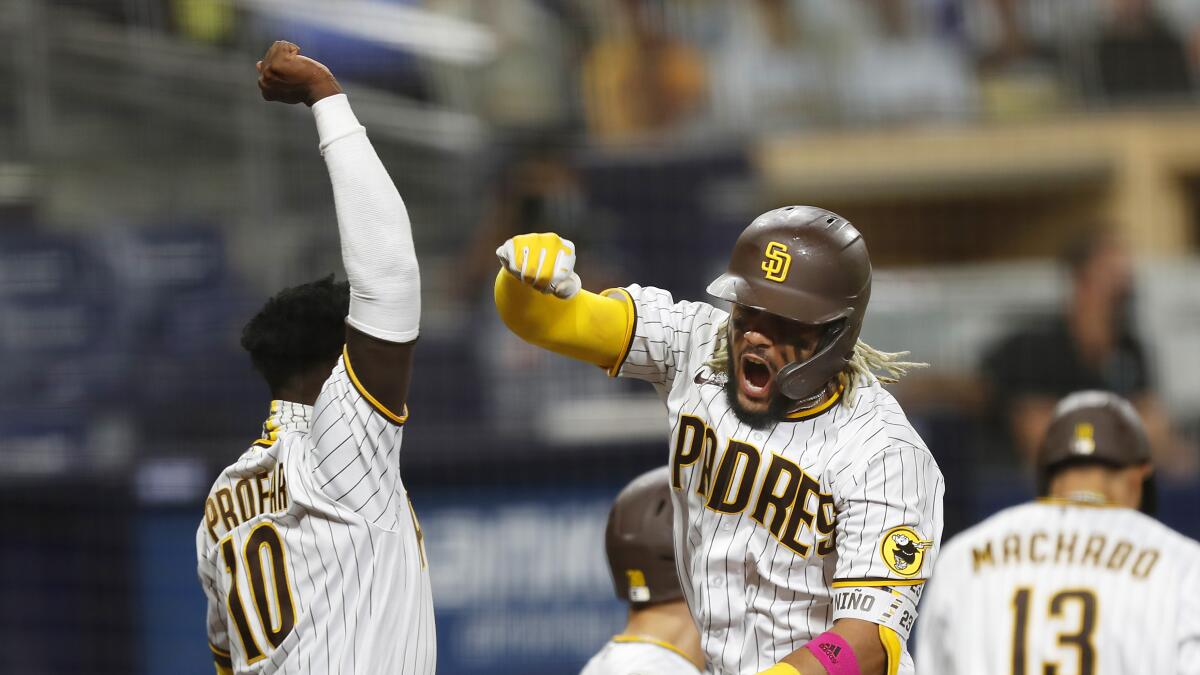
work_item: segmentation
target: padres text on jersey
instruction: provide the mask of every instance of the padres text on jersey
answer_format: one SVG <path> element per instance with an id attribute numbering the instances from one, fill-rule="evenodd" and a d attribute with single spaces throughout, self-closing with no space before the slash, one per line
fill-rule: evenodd
<path id="1" fill-rule="evenodd" d="M 943 481 L 936 463 L 892 396 L 872 378 L 862 381 L 851 401 L 842 396 L 759 431 L 740 423 L 727 402 L 723 377 L 704 364 L 711 359 L 714 341 L 728 314 L 706 303 L 675 302 L 667 291 L 634 285 L 623 290 L 636 312 L 636 326 L 618 375 L 652 382 L 668 407 L 677 567 L 685 596 L 698 625 L 711 673 L 756 673 L 773 665 L 845 616 L 887 625 L 906 638 L 915 619 L 916 600 L 933 564 L 941 534 Z M 913 673 L 912 660 L 904 652 L 899 673 Z"/>

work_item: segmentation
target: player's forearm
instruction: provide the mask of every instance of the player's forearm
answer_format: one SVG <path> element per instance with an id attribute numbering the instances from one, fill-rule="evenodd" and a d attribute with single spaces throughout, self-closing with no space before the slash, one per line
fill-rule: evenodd
<path id="1" fill-rule="evenodd" d="M 630 305 L 624 300 L 583 291 L 566 300 L 539 292 L 503 269 L 498 273 L 494 290 L 497 310 L 504 323 L 518 336 L 530 343 L 557 353 L 610 369 L 616 366 L 623 355 L 634 319 Z"/>
<path id="2" fill-rule="evenodd" d="M 403 201 L 343 94 L 339 94 L 321 99 L 313 105 L 321 147 L 332 183 L 344 263 L 351 289 L 349 323 L 359 331 L 390 342 L 410 342 L 418 336 L 420 309 L 420 278 L 408 214 Z"/>
<path id="3" fill-rule="evenodd" d="M 889 675 L 893 670 L 889 669 L 890 659 L 898 660 L 899 654 L 889 657 L 889 650 L 885 646 L 885 639 L 879 626 L 865 621 L 844 619 L 836 622 L 830 632 L 838 635 L 847 643 L 853 652 L 853 658 L 857 663 L 857 671 L 865 675 Z M 771 675 L 823 675 L 830 672 L 807 646 L 788 654 L 774 670 L 765 671 Z M 847 657 L 839 646 L 831 645 L 830 652 L 834 659 L 844 663 Z M 819 636 L 814 642 L 822 641 Z M 894 646 L 898 647 L 898 642 L 894 642 Z M 789 671 L 790 666 L 795 672 Z M 822 646 L 817 644 L 818 650 Z"/>

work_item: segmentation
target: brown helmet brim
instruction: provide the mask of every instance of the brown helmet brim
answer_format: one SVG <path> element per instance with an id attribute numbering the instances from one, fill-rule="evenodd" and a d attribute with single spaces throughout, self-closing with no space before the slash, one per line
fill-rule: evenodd
<path id="1" fill-rule="evenodd" d="M 847 318 L 849 314 L 846 302 L 784 286 L 770 287 L 759 284 L 751 284 L 738 274 L 724 273 L 708 285 L 707 291 L 711 296 L 733 303 L 779 316 L 802 324 L 821 325 Z"/>

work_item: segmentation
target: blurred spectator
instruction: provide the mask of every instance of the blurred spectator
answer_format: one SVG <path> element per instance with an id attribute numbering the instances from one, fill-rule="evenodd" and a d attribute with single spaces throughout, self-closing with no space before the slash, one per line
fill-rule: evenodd
<path id="1" fill-rule="evenodd" d="M 466 329 L 475 365 L 469 374 L 481 383 L 483 415 L 490 429 L 506 437 L 537 436 L 553 425 L 554 403 L 613 395 L 608 383 L 594 376 L 594 367 L 546 352 L 519 339 L 502 324 L 492 306 L 492 288 L 498 265 L 495 249 L 507 239 L 523 232 L 555 232 L 596 253 L 577 266 L 587 288 L 598 290 L 623 284 L 623 275 L 611 268 L 620 258 L 601 224 L 589 211 L 580 177 L 570 162 L 568 148 L 552 138 L 530 140 L 502 165 L 489 205 L 460 266 L 454 270 L 459 298 L 475 308 Z"/>
<path id="2" fill-rule="evenodd" d="M 614 0 L 618 5 L 620 24 L 612 34 L 601 37 L 587 55 L 582 72 L 582 87 L 586 119 L 590 131 L 602 140 L 628 140 L 647 133 L 669 131 L 691 120 L 701 107 L 707 86 L 707 77 L 703 57 L 693 46 L 668 34 L 665 29 L 664 0 Z"/>
<path id="3" fill-rule="evenodd" d="M 1062 33 L 1067 22 L 1078 17 L 1084 9 L 1077 0 L 1065 0 L 1053 3 L 1042 3 L 1037 0 L 991 0 L 987 2 L 968 3 L 968 22 L 971 26 L 979 61 L 979 83 L 982 113 L 987 117 L 997 119 L 1027 117 L 1060 109 L 1068 98 L 1062 50 Z"/>
<path id="4" fill-rule="evenodd" d="M 840 77 L 844 87 L 845 114 L 848 121 L 859 123 L 921 123 L 965 119 L 973 115 L 976 95 L 974 80 L 959 47 L 938 33 L 938 16 L 927 4 L 912 0 L 859 0 L 858 6 L 864 12 L 861 22 L 866 32 L 858 41 L 847 67 Z"/>
<path id="5" fill-rule="evenodd" d="M 1173 435 L 1163 407 L 1154 392 L 1152 369 L 1145 349 L 1132 324 L 1134 295 L 1132 259 L 1124 244 L 1110 232 L 1079 241 L 1063 256 L 1072 282 L 1064 313 L 1044 323 L 1028 326 L 1007 337 L 985 356 L 983 370 L 992 388 L 993 407 L 1025 466 L 1032 466 L 1032 458 L 1052 416 L 1055 402 L 1070 392 L 1087 389 L 1108 390 L 1130 399 L 1143 417 L 1155 454 L 1156 465 L 1173 478 L 1193 477 L 1197 469 L 1195 453 Z"/>
<path id="6" fill-rule="evenodd" d="M 427 0 L 426 5 L 433 11 L 484 24 L 495 32 L 498 52 L 495 59 L 486 65 L 466 70 L 459 65 L 430 63 L 425 66 L 436 76 L 442 94 L 453 104 L 476 112 L 494 127 L 503 131 L 521 131 L 550 128 L 565 128 L 577 121 L 577 99 L 571 95 L 574 75 L 579 61 L 584 19 L 571 3 L 533 0 L 508 0 L 504 2 L 478 2 L 474 0 Z"/>
<path id="7" fill-rule="evenodd" d="M 197 41 L 216 43 L 226 43 L 232 40 L 236 26 L 236 16 L 232 0 L 171 0 L 171 13 L 174 26 L 180 34 Z"/>
<path id="8" fill-rule="evenodd" d="M 1150 0 L 1112 0 L 1112 13 L 1090 50 L 1095 61 L 1097 93 L 1106 101 L 1118 103 L 1138 100 L 1179 97 L 1189 94 L 1192 89 L 1192 78 L 1185 44 Z"/>
<path id="9" fill-rule="evenodd" d="M 498 265 L 495 249 L 508 238 L 524 232 L 554 231 L 580 245 L 578 238 L 592 229 L 584 226 L 586 203 L 579 176 L 569 162 L 567 147 L 551 138 L 529 140 L 501 165 L 483 219 L 472 240 L 462 269 L 456 270 L 457 292 L 464 301 L 474 300 L 485 287 L 489 305 L 491 285 Z"/>
<path id="10" fill-rule="evenodd" d="M 839 111 L 836 96 L 835 67 L 846 48 L 845 4 L 797 0 L 755 0 L 725 7 L 727 32 L 714 57 L 713 88 L 712 95 L 714 110 L 721 123 L 738 131 L 769 132 L 832 123 Z"/>
<path id="11" fill-rule="evenodd" d="M 1104 11 L 1101 0 L 1056 0 L 1050 4 L 1042 0 L 984 0 L 979 2 L 964 3 L 964 15 L 968 37 L 984 68 L 1000 67 L 1025 61 L 1048 63 L 1060 61 L 1066 53 L 1079 43 L 1082 35 L 1096 32 L 1103 21 Z"/>

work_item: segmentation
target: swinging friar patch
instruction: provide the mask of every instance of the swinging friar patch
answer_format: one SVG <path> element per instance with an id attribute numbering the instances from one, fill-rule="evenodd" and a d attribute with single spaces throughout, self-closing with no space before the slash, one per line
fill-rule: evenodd
<path id="1" fill-rule="evenodd" d="M 890 570 L 905 577 L 913 577 L 921 571 L 924 559 L 925 551 L 932 545 L 932 541 L 922 539 L 914 529 L 906 526 L 890 529 L 885 535 L 881 543 L 880 552 L 883 560 Z"/>

